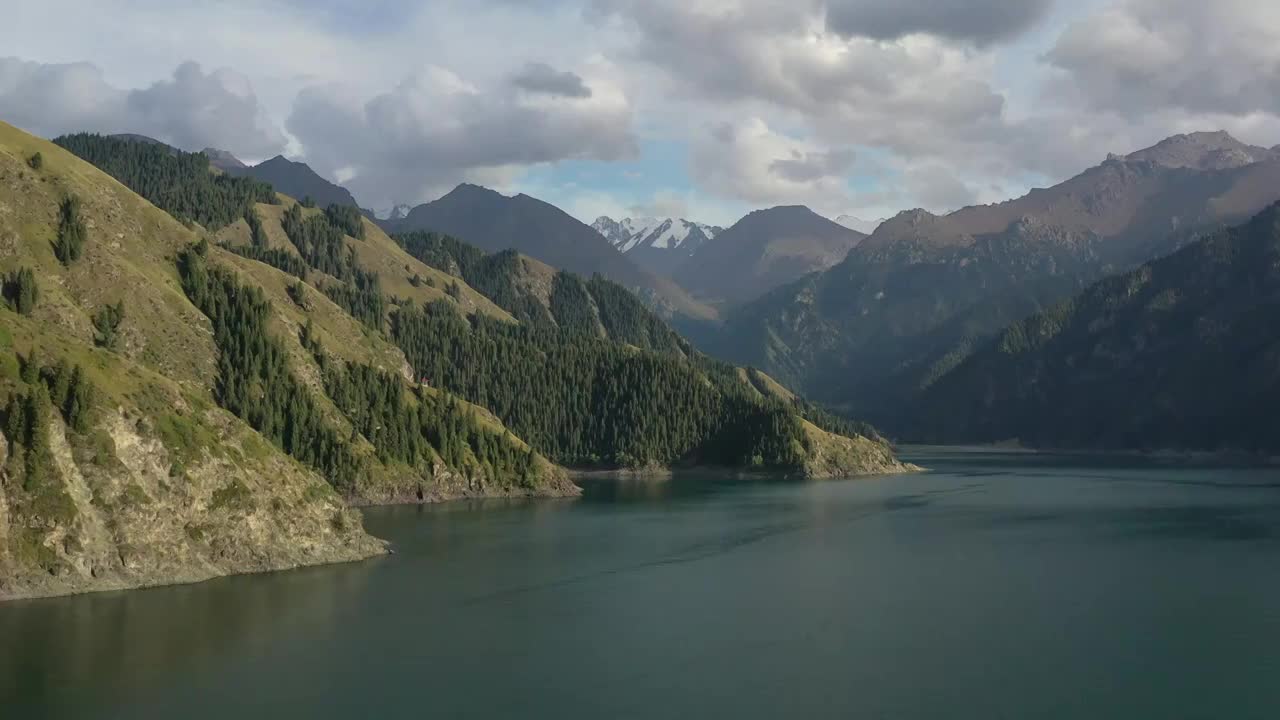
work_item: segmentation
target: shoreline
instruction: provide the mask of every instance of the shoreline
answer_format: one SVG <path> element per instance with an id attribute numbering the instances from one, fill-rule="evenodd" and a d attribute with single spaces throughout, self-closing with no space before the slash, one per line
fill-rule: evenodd
<path id="1" fill-rule="evenodd" d="M 1280 466 L 1280 455 L 1267 455 L 1231 450 L 1197 450 L 1163 449 L 1153 450 L 1119 449 L 1040 448 L 1007 443 L 942 445 L 903 443 L 895 446 L 895 452 L 900 455 L 937 452 L 960 454 L 966 453 L 1023 456 L 1130 459 L 1183 464 L 1200 463 L 1212 466 L 1265 468 Z"/>
<path id="2" fill-rule="evenodd" d="M 450 503 L 483 500 L 572 500 L 582 497 L 582 488 L 572 481 L 576 479 L 610 480 L 669 481 L 678 473 L 695 473 L 718 479 L 778 479 L 789 480 L 863 479 L 925 472 L 924 468 L 903 461 L 898 472 L 873 473 L 825 478 L 810 477 L 804 471 L 752 470 L 714 466 L 662 467 L 599 469 L 565 469 L 566 484 L 557 484 L 547 492 L 462 493 L 458 494 L 431 493 L 421 497 L 356 498 L 345 502 L 347 507 L 359 511 L 366 509 L 442 505 Z M 188 574 L 181 571 L 162 579 L 150 578 L 132 582 L 122 582 L 116 577 L 99 586 L 72 585 L 56 589 L 47 587 L 0 596 L 0 612 L 6 604 L 110 593 L 116 593 L 199 584 L 224 578 L 281 573 L 305 569 L 365 562 L 394 554 L 389 541 L 368 533 L 378 549 L 307 562 L 241 568 L 228 572 L 203 572 L 194 567 Z"/>

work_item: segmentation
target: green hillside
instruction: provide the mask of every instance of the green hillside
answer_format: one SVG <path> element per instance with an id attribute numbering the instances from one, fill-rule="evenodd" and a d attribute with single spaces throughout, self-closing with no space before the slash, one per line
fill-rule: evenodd
<path id="1" fill-rule="evenodd" d="M 420 260 L 444 269 L 478 289 L 521 321 L 517 326 L 476 316 L 464 321 L 450 303 L 398 309 L 392 317 L 391 335 L 420 373 L 445 388 L 496 412 L 512 429 L 556 461 L 570 466 L 623 467 L 689 464 L 782 470 L 813 476 L 835 476 L 898 469 L 890 451 L 871 427 L 838 419 L 797 398 L 762 373 L 736 368 L 700 355 L 630 292 L 598 275 L 586 280 L 510 251 L 488 254 L 456 238 L 422 231 L 396 235 L 394 239 Z M 872 438 L 860 453 L 835 454 L 843 460 L 815 462 L 829 437 Z"/>
<path id="2" fill-rule="evenodd" d="M 905 470 L 873 432 L 774 391 L 770 381 L 700 357 L 625 289 L 596 277 L 586 281 L 514 255 L 484 256 L 454 242 L 447 257 L 389 237 L 350 207 L 307 208 L 259 182 L 213 172 L 206 157 L 91 135 L 68 136 L 52 144 L 0 125 L 0 429 L 0 598 L 181 582 L 232 573 L 356 559 L 384 551 L 363 529 L 350 504 L 433 501 L 476 496 L 565 496 L 579 492 L 558 463 L 597 467 L 708 464 L 822 476 Z"/>

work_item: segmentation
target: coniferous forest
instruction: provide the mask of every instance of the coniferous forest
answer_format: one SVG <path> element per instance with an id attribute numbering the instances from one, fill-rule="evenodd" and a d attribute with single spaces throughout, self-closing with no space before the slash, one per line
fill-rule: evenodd
<path id="1" fill-rule="evenodd" d="M 383 295 L 377 274 L 361 266 L 351 242 L 362 242 L 365 222 L 358 209 L 333 206 L 317 212 L 294 202 L 283 214 L 281 227 L 298 254 L 270 246 L 253 202 L 276 198 L 269 188 L 209 173 L 204 156 L 179 153 L 154 145 L 79 134 L 59 141 L 178 216 L 188 215 L 210 227 L 245 218 L 251 242 L 226 249 L 281 270 L 313 286 L 373 332 L 385 333 L 403 350 L 417 377 L 492 412 L 517 436 L 556 462 L 576 466 L 624 467 L 681 463 L 790 468 L 802 465 L 812 449 L 804 420 L 836 434 L 875 436 L 874 431 L 829 415 L 802 401 L 789 401 L 758 392 L 731 366 L 703 357 L 626 289 L 599 276 L 587 279 L 565 272 L 535 268 L 514 251 L 487 254 L 461 240 L 440 233 L 412 232 L 394 238 L 411 256 L 459 278 L 517 318 L 516 325 L 481 315 L 463 317 L 454 303 L 441 300 L 424 307 Z M 267 300 L 193 250 L 182 256 L 182 277 L 189 296 L 213 321 L 220 351 L 218 401 L 300 460 L 320 470 L 339 489 L 349 493 L 364 470 L 351 442 L 327 424 L 289 369 L 283 347 L 266 333 Z M 474 467 L 525 482 L 532 471 L 532 459 L 476 430 L 457 405 L 406 388 L 402 380 L 367 367 L 347 366 L 325 357 L 315 337 L 307 337 L 324 371 L 325 390 L 385 461 L 424 466 L 428 447 L 450 467 Z M 544 297 L 530 291 L 529 273 L 547 273 L 551 284 Z M 444 288 L 456 300 L 460 291 L 455 281 Z"/>
<path id="2" fill-rule="evenodd" d="M 54 142 L 111 175 L 135 192 L 180 220 L 193 221 L 211 230 L 216 230 L 241 218 L 253 203 L 277 204 L 278 200 L 271 186 L 255 179 L 211 173 L 208 157 L 201 153 L 185 153 L 161 144 L 86 133 L 57 137 Z"/>
<path id="3" fill-rule="evenodd" d="M 464 319 L 448 302 L 436 302 L 424 308 L 401 308 L 393 314 L 390 332 L 419 373 L 431 382 L 495 412 L 511 429 L 557 462 L 572 465 L 638 466 L 686 461 L 725 465 L 793 466 L 803 461 L 806 439 L 797 415 L 780 402 L 756 399 L 730 373 L 708 373 L 687 361 L 555 329 L 514 325 L 479 316 Z"/>

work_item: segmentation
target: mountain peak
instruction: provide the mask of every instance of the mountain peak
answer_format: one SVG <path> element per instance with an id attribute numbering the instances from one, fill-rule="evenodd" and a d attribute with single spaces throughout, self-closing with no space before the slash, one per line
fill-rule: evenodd
<path id="1" fill-rule="evenodd" d="M 278 155 L 249 168 L 228 170 L 236 174 L 248 175 L 271 184 L 277 191 L 298 199 L 310 197 L 322 208 L 331 204 L 357 206 L 357 201 L 346 188 L 333 183 L 320 175 L 306 163 L 290 160 L 282 155 Z"/>
<path id="2" fill-rule="evenodd" d="M 827 269 L 845 258 L 850 250 L 867 236 L 832 221 L 801 205 L 786 205 L 752 212 L 699 249 L 675 274 L 676 280 L 703 298 L 735 304 L 754 299 L 777 287 L 816 271 Z"/>
<path id="3" fill-rule="evenodd" d="M 602 215 L 592 224 L 592 228 L 608 239 L 613 246 L 625 254 L 637 250 L 678 250 L 681 257 L 688 257 L 703 244 L 717 235 L 724 229 L 675 217 L 649 217 L 614 219 Z M 669 270 L 665 264 L 650 269 L 664 271 Z"/>
<path id="4" fill-rule="evenodd" d="M 1240 167 L 1280 156 L 1275 150 L 1249 145 L 1238 140 L 1227 132 L 1219 130 L 1175 135 L 1165 139 L 1153 146 L 1124 156 L 1123 160 L 1134 162 L 1149 162 L 1166 168 L 1186 168 L 1204 170 L 1222 170 Z"/>
<path id="5" fill-rule="evenodd" d="M 247 169 L 248 166 L 228 151 L 210 147 L 200 151 L 208 157 L 211 165 L 225 172 L 237 171 Z"/>

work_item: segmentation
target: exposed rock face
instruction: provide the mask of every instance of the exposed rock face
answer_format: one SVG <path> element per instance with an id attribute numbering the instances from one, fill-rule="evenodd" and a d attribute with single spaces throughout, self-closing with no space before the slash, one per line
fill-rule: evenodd
<path id="1" fill-rule="evenodd" d="M 5 462 L 0 467 L 0 600 L 193 582 L 231 574 L 280 570 L 315 564 L 353 561 L 385 553 L 385 544 L 364 533 L 360 518 L 321 478 L 261 444 L 261 440 L 220 410 L 211 410 L 193 421 L 219 434 L 217 451 L 206 450 L 183 466 L 163 444 L 151 436 L 147 419 L 109 412 L 88 437 L 73 436 L 57 418 L 50 423 L 49 440 L 53 468 L 40 490 L 24 489 L 18 457 L 24 450 L 6 439 L 0 443 Z"/>

